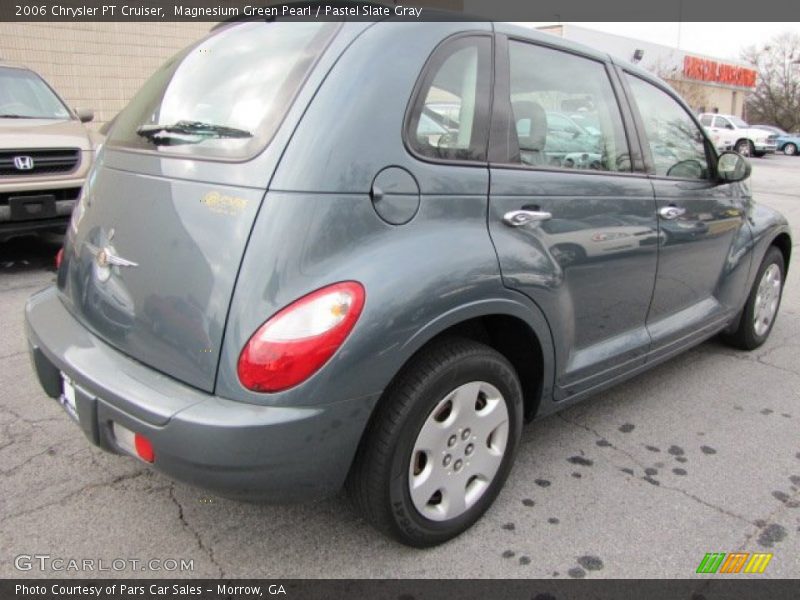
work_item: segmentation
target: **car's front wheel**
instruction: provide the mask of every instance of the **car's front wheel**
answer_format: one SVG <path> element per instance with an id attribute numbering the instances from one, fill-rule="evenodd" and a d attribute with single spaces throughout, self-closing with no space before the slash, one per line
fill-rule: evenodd
<path id="1" fill-rule="evenodd" d="M 788 143 L 783 147 L 783 151 L 785 155 L 790 156 L 796 155 L 798 150 L 797 146 L 793 143 Z"/>
<path id="2" fill-rule="evenodd" d="M 523 407 L 521 387 L 515 370 L 503 356 L 488 346 L 466 339 L 452 338 L 434 344 L 420 352 L 404 369 L 387 391 L 370 424 L 358 452 L 348 480 L 348 491 L 356 507 L 373 526 L 401 542 L 416 547 L 427 547 L 442 543 L 464 532 L 489 508 L 502 487 L 511 468 L 521 434 Z"/>
<path id="3" fill-rule="evenodd" d="M 723 338 L 732 345 L 743 350 L 752 350 L 762 345 L 768 337 L 774 325 L 781 299 L 785 274 L 785 264 L 783 255 L 777 247 L 772 246 L 766 254 L 759 269 L 741 316 L 736 330 L 725 334 Z"/>
<path id="4" fill-rule="evenodd" d="M 743 156 L 748 157 L 754 155 L 754 146 L 750 140 L 746 139 L 741 139 L 736 143 L 735 147 L 735 151 Z"/>

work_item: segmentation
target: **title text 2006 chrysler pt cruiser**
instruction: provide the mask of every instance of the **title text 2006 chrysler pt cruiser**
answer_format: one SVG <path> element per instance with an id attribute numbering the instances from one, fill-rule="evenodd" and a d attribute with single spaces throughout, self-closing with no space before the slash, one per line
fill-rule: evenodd
<path id="1" fill-rule="evenodd" d="M 422 547 L 440 543 L 467 529 L 490 506 L 509 474 L 525 421 L 557 411 L 720 333 L 740 349 L 762 345 L 774 324 L 792 246 L 786 220 L 751 198 L 747 160 L 732 152 L 718 155 L 697 121 L 670 88 L 644 71 L 584 47 L 511 25 L 474 22 L 277 22 L 226 23 L 157 71 L 115 121 L 72 217 L 55 286 L 32 296 L 26 308 L 29 343 L 39 379 L 49 395 L 60 400 L 91 441 L 108 450 L 134 455 L 173 477 L 230 496 L 277 501 L 318 498 L 347 486 L 356 505 L 373 525 L 404 543 Z"/>

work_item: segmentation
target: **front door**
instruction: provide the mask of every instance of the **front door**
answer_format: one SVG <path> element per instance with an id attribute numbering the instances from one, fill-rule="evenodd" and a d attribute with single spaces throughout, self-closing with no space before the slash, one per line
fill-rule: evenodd
<path id="1" fill-rule="evenodd" d="M 626 127 L 609 66 L 600 58 L 583 56 L 500 35 L 497 39 L 497 64 L 491 149 L 489 225 L 505 284 L 530 297 L 543 310 L 551 326 L 556 346 L 556 398 L 575 398 L 643 364 L 650 342 L 645 323 L 654 285 L 659 237 L 653 188 L 645 173 L 634 172 Z"/>
<path id="2" fill-rule="evenodd" d="M 642 144 L 652 177 L 658 208 L 661 243 L 659 250 L 656 284 L 647 324 L 653 343 L 653 357 L 666 356 L 680 350 L 693 340 L 702 338 L 730 321 L 744 298 L 749 267 L 746 250 L 750 240 L 750 232 L 745 220 L 745 210 L 749 197 L 748 187 L 742 183 L 718 184 L 715 175 L 715 152 L 690 114 L 666 89 L 626 72 L 623 77 L 630 92 L 644 138 Z"/>

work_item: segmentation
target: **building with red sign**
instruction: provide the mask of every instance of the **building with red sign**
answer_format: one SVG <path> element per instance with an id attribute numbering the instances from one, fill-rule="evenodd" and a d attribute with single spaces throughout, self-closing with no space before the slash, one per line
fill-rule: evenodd
<path id="1" fill-rule="evenodd" d="M 696 112 L 717 112 L 745 117 L 745 98 L 755 88 L 757 72 L 747 65 L 732 61 L 688 53 L 676 48 L 607 33 L 569 24 L 552 25 L 539 29 L 587 45 L 628 61 L 635 62 L 658 75 L 670 83 Z"/>

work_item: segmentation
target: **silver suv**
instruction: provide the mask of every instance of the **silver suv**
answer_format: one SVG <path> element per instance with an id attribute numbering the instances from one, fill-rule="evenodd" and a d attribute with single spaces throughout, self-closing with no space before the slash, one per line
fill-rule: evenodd
<path id="1" fill-rule="evenodd" d="M 39 75 L 29 69 L 0 62 L 0 242 L 17 235 L 40 231 L 64 229 L 101 141 L 103 137 L 86 129 L 82 124 L 93 119 L 92 111 L 71 109 Z"/>

